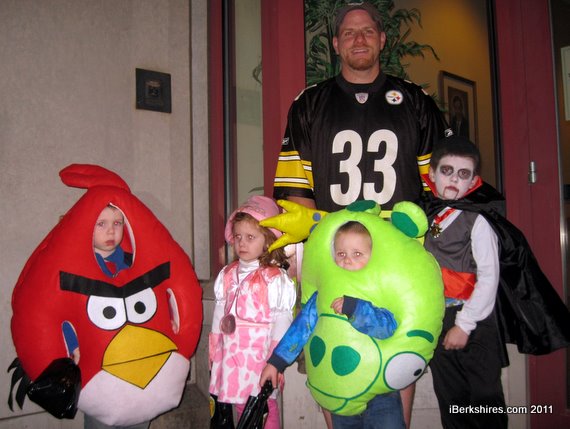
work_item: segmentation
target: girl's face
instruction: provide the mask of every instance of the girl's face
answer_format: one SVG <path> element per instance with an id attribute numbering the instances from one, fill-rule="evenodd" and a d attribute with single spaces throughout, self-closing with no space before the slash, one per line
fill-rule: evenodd
<path id="1" fill-rule="evenodd" d="M 462 198 L 476 183 L 477 176 L 474 173 L 474 163 L 471 158 L 465 157 L 449 155 L 442 157 L 435 171 L 430 166 L 429 173 L 429 177 L 435 184 L 438 195 L 441 199 L 448 200 L 454 200 Z"/>
<path id="2" fill-rule="evenodd" d="M 266 250 L 265 243 L 265 237 L 260 229 L 259 225 L 256 222 L 244 220 L 235 223 L 233 227 L 234 239 L 234 250 L 240 259 L 245 262 L 251 262 L 258 259 Z"/>

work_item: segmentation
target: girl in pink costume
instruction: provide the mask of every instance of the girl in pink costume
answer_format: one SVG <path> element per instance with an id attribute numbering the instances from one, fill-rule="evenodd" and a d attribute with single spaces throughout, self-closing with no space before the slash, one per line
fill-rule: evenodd
<path id="1" fill-rule="evenodd" d="M 209 358 L 211 366 L 210 393 L 217 396 L 218 402 L 235 404 L 239 419 L 248 397 L 259 394 L 259 378 L 268 358 L 292 321 L 292 311 L 296 296 L 294 284 L 285 271 L 288 265 L 285 252 L 281 248 L 269 253 L 267 248 L 282 234 L 277 230 L 261 227 L 258 221 L 279 214 L 279 208 L 272 199 L 262 196 L 252 196 L 230 216 L 225 229 L 225 239 L 232 246 L 238 259 L 223 268 L 215 281 L 214 290 L 216 299 L 211 332 L 209 336 Z M 269 411 L 265 429 L 280 429 L 280 422 L 275 391 L 268 401 Z"/>

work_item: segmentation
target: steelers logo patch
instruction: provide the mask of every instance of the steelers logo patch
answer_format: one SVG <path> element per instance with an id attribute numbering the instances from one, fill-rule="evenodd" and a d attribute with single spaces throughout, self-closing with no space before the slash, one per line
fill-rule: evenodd
<path id="1" fill-rule="evenodd" d="M 403 101 L 403 96 L 401 92 L 396 90 L 390 90 L 392 91 L 388 91 L 385 95 L 385 97 L 388 103 L 392 105 L 398 105 L 402 103 Z"/>
<path id="2" fill-rule="evenodd" d="M 356 93 L 355 96 L 356 100 L 361 104 L 365 104 L 368 99 L 368 93 Z"/>

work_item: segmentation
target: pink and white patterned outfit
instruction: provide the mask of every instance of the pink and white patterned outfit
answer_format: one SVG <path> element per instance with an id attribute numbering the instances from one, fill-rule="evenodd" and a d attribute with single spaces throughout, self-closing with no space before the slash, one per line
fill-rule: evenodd
<path id="1" fill-rule="evenodd" d="M 223 268 L 215 281 L 214 288 L 216 301 L 211 332 L 209 338 L 209 357 L 212 364 L 209 392 L 218 396 L 218 401 L 227 403 L 244 404 L 250 395 L 255 397 L 259 392 L 259 378 L 270 354 L 291 323 L 296 294 L 294 283 L 283 269 L 276 267 L 260 267 L 259 261 L 245 262 L 240 260 L 232 263 Z M 236 329 L 230 334 L 221 333 L 220 322 L 226 313 L 235 315 Z"/>

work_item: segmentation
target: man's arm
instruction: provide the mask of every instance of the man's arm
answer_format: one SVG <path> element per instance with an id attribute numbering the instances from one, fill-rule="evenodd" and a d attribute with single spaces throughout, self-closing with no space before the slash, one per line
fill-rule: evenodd
<path id="1" fill-rule="evenodd" d="M 311 131 L 312 123 L 311 114 L 307 94 L 303 92 L 292 103 L 289 110 L 275 173 L 273 195 L 274 200 L 286 199 L 294 201 L 291 197 L 293 196 L 305 199 L 314 199 L 314 187 L 312 171 Z"/>
<path id="2" fill-rule="evenodd" d="M 427 185 L 426 179 L 428 176 L 428 172 L 431 155 L 434 146 L 440 139 L 444 138 L 449 127 L 443 114 L 435 102 L 433 98 L 422 89 L 418 91 L 420 97 L 417 104 L 418 108 L 417 113 L 419 121 L 421 125 L 421 135 L 418 147 L 418 151 L 416 154 L 420 176 L 422 180 L 422 184 L 424 191 L 429 193 L 430 189 Z"/>
<path id="3" fill-rule="evenodd" d="M 316 205 L 314 200 L 309 198 L 300 197 L 294 196 L 287 196 L 287 200 L 291 201 L 304 206 L 308 208 L 316 210 Z"/>

